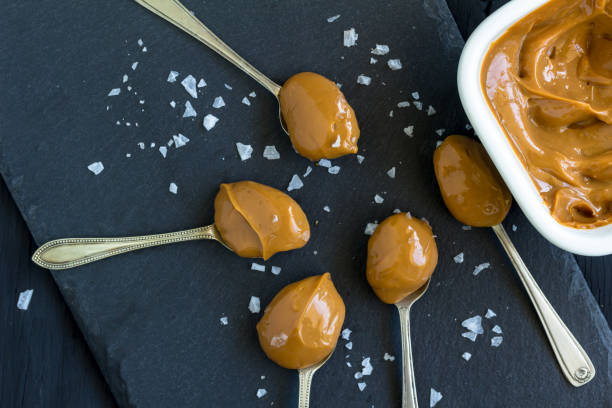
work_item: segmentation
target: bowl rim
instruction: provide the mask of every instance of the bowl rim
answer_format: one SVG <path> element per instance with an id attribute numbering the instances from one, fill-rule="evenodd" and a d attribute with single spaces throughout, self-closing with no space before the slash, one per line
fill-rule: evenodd
<path id="1" fill-rule="evenodd" d="M 512 25 L 550 0 L 511 0 L 484 20 L 469 37 L 462 52 L 458 66 L 457 81 L 460 99 L 464 109 L 476 133 L 511 192 L 514 198 L 530 222 L 540 234 L 556 246 L 573 253 L 589 256 L 598 256 L 612 254 L 612 224 L 591 229 L 578 229 L 562 225 L 553 218 L 529 175 L 516 154 L 509 139 L 489 106 L 480 81 L 483 62 L 491 44 L 501 36 Z"/>

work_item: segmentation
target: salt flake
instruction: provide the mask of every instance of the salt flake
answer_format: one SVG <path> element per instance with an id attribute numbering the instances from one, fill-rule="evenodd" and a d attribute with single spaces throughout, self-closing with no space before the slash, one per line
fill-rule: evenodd
<path id="1" fill-rule="evenodd" d="M 358 387 L 361 392 L 366 388 L 366 383 L 364 382 L 360 382 L 356 384 L 358 385 Z"/>
<path id="2" fill-rule="evenodd" d="M 349 342 L 345 344 L 345 346 L 348 350 L 352 350 L 353 344 L 352 342 Z"/>
<path id="3" fill-rule="evenodd" d="M 367 86 L 370 85 L 371 81 L 371 77 L 361 74 L 357 76 L 357 83 L 363 85 Z"/>
<path id="4" fill-rule="evenodd" d="M 179 148 L 187 144 L 190 140 L 190 139 L 180 133 L 177 135 L 173 135 L 173 139 L 175 147 L 175 148 Z"/>
<path id="5" fill-rule="evenodd" d="M 430 116 L 435 115 L 437 113 L 434 107 L 430 105 L 428 106 L 427 115 Z"/>
<path id="6" fill-rule="evenodd" d="M 386 351 L 383 357 L 383 358 L 385 361 L 389 361 L 393 362 L 395 360 L 395 356 L 393 356 L 389 354 Z"/>
<path id="7" fill-rule="evenodd" d="M 464 254 L 465 253 L 461 252 L 453 258 L 454 262 L 457 263 L 463 263 L 464 259 Z"/>
<path id="8" fill-rule="evenodd" d="M 270 145 L 272 146 L 265 146 L 263 154 L 263 157 L 267 159 L 268 160 L 275 160 L 280 159 L 280 153 L 279 153 L 274 145 Z"/>
<path id="9" fill-rule="evenodd" d="M 169 76 L 168 74 L 167 82 L 174 83 L 172 82 L 176 82 L 176 80 L 179 75 L 180 74 L 176 71 L 170 71 Z"/>
<path id="10" fill-rule="evenodd" d="M 237 150 L 240 157 L 241 161 L 245 161 L 251 158 L 252 152 L 253 154 L 253 149 L 251 145 L 243 144 L 237 141 L 236 146 Z"/>
<path id="11" fill-rule="evenodd" d="M 378 60 L 372 57 L 370 57 L 370 64 L 375 64 L 379 61 Z"/>
<path id="12" fill-rule="evenodd" d="M 189 117 L 193 117 L 197 116 L 197 114 L 195 110 L 189 101 L 186 101 L 185 104 L 185 110 L 182 117 L 184 118 Z"/>
<path id="13" fill-rule="evenodd" d="M 389 59 L 387 62 L 388 67 L 392 70 L 398 70 L 402 68 L 402 65 L 400 60 L 398 59 Z"/>
<path id="14" fill-rule="evenodd" d="M 474 276 L 477 276 L 481 271 L 490 267 L 490 263 L 486 262 L 481 264 L 480 264 L 475 267 L 473 273 Z"/>
<path id="15" fill-rule="evenodd" d="M 340 18 L 340 14 L 327 18 L 327 22 L 330 23 L 334 22 L 335 21 Z"/>
<path id="16" fill-rule="evenodd" d="M 334 175 L 339 173 L 341 168 L 339 168 L 341 167 L 336 165 L 334 166 L 333 166 L 328 169 L 328 173 L 333 174 L 335 174 Z"/>
<path id="17" fill-rule="evenodd" d="M 256 395 L 259 399 L 263 397 L 267 394 L 267 390 L 262 388 L 261 388 L 257 390 Z"/>
<path id="18" fill-rule="evenodd" d="M 412 138 L 414 135 L 414 127 L 415 126 L 411 125 L 406 127 L 403 129 L 404 132 L 407 136 Z"/>
<path id="19" fill-rule="evenodd" d="M 389 46 L 387 45 L 376 44 L 375 48 L 373 49 L 372 49 L 371 53 L 375 55 L 387 55 L 385 54 L 389 53 Z"/>
<path id="20" fill-rule="evenodd" d="M 205 80 L 204 79 L 200 79 L 198 83 L 197 84 L 197 88 L 201 88 L 207 86 L 207 84 Z"/>
<path id="21" fill-rule="evenodd" d="M 323 207 L 323 209 L 324 211 L 329 213 L 330 211 L 331 213 L 330 207 L 326 205 L 326 206 Z"/>
<path id="22" fill-rule="evenodd" d="M 380 204 L 384 202 L 384 198 L 377 194 L 374 197 L 374 199 L 375 203 Z"/>
<path id="23" fill-rule="evenodd" d="M 490 309 L 487 309 L 487 311 L 485 315 L 485 318 L 490 319 L 493 317 L 497 316 L 495 312 Z"/>
<path id="24" fill-rule="evenodd" d="M 28 310 L 29 305 L 33 294 L 33 289 L 29 289 L 22 292 L 20 292 L 17 304 L 17 308 L 21 310 Z"/>
<path id="25" fill-rule="evenodd" d="M 169 192 L 176 195 L 178 191 L 178 186 L 173 182 L 171 182 L 169 186 Z"/>
<path id="26" fill-rule="evenodd" d="M 396 176 L 396 167 L 392 167 L 391 169 L 386 172 L 386 173 L 390 178 L 394 179 Z"/>
<path id="27" fill-rule="evenodd" d="M 477 335 L 476 333 L 472 332 L 465 332 L 461 334 L 463 338 L 464 337 L 467 338 L 473 342 L 475 342 Z"/>
<path id="28" fill-rule="evenodd" d="M 219 120 L 218 118 L 211 114 L 207 114 L 203 119 L 203 125 L 206 130 L 209 131 L 213 128 L 214 128 L 216 124 Z"/>
<path id="29" fill-rule="evenodd" d="M 228 325 L 228 317 L 224 316 L 223 316 L 219 319 L 221 324 L 222 325 Z"/>
<path id="30" fill-rule="evenodd" d="M 214 101 L 211 107 L 218 109 L 225 106 L 225 103 L 222 97 L 220 96 L 219 96 L 214 99 Z"/>
<path id="31" fill-rule="evenodd" d="M 310 166 L 308 166 L 303 176 L 303 177 L 307 177 L 312 171 L 312 167 Z"/>
<path id="32" fill-rule="evenodd" d="M 260 302 L 260 298 L 255 296 L 251 296 L 249 303 L 248 308 L 250 312 L 255 314 L 260 312 L 261 308 Z"/>
<path id="33" fill-rule="evenodd" d="M 346 340 L 348 341 L 352 332 L 350 329 L 346 328 L 342 330 L 341 335 L 342 339 Z"/>
<path id="34" fill-rule="evenodd" d="M 348 30 L 344 30 L 343 44 L 346 48 L 347 47 L 355 46 L 358 38 L 358 35 L 353 27 Z"/>
<path id="35" fill-rule="evenodd" d="M 478 334 L 483 334 L 484 332 L 483 328 L 482 327 L 482 318 L 480 315 L 476 315 L 465 320 L 460 324 L 471 332 Z"/>
<path id="36" fill-rule="evenodd" d="M 134 62 L 131 66 L 132 71 L 133 70 L 137 70 L 136 69 L 138 65 L 138 62 Z"/>
<path id="37" fill-rule="evenodd" d="M 364 233 L 366 235 L 372 235 L 378 226 L 378 223 L 376 222 L 374 223 L 368 223 L 365 228 Z"/>
<path id="38" fill-rule="evenodd" d="M 291 191 L 295 190 L 300 189 L 302 188 L 304 184 L 303 183 L 297 174 L 294 174 L 287 188 L 287 191 Z"/>
<path id="39" fill-rule="evenodd" d="M 91 163 L 87 168 L 95 175 L 96 175 L 100 174 L 104 169 L 103 163 L 101 162 L 93 162 L 95 163 Z"/>
<path id="40" fill-rule="evenodd" d="M 323 167 L 330 168 L 331 166 L 332 165 L 330 160 L 326 159 L 320 159 L 318 163 L 319 166 Z"/>
<path id="41" fill-rule="evenodd" d="M 399 108 L 403 108 L 408 107 L 411 105 L 409 101 L 402 101 L 397 104 L 397 105 Z"/>
<path id="42" fill-rule="evenodd" d="M 494 347 L 499 347 L 501 344 L 503 340 L 503 337 L 501 336 L 496 336 L 492 338 L 491 339 L 491 346 Z"/>
<path id="43" fill-rule="evenodd" d="M 279 275 L 281 271 L 281 267 L 276 266 L 272 266 L 271 269 L 271 273 L 275 275 Z"/>
<path id="44" fill-rule="evenodd" d="M 472 354 L 468 352 L 464 352 L 462 355 L 462 357 L 465 361 L 469 361 L 471 359 L 472 355 Z"/>
<path id="45" fill-rule="evenodd" d="M 430 408 L 434 407 L 443 397 L 443 395 L 439 392 L 432 388 L 430 390 Z"/>
<path id="46" fill-rule="evenodd" d="M 250 106 L 251 104 L 249 99 L 246 96 L 242 98 L 241 102 L 245 105 Z"/>
<path id="47" fill-rule="evenodd" d="M 160 146 L 159 149 L 159 151 L 164 158 L 166 158 L 167 152 L 167 147 L 165 146 Z"/>
<path id="48" fill-rule="evenodd" d="M 190 96 L 196 99 L 197 99 L 196 79 L 190 74 L 186 78 L 185 77 L 181 83 L 181 84 Z"/>
<path id="49" fill-rule="evenodd" d="M 121 90 L 120 88 L 112 88 L 108 94 L 108 96 L 116 96 L 120 94 Z"/>
<path id="50" fill-rule="evenodd" d="M 356 155 L 356 158 L 359 164 L 363 163 L 363 162 L 365 158 L 364 156 L 360 155 Z"/>
<path id="51" fill-rule="evenodd" d="M 265 266 L 265 265 L 258 264 L 253 262 L 251 265 L 251 270 L 257 270 L 255 271 L 265 272 L 266 267 Z"/>
<path id="52" fill-rule="evenodd" d="M 499 325 L 495 325 L 491 330 L 495 333 L 500 334 L 502 334 L 502 330 L 500 326 Z"/>

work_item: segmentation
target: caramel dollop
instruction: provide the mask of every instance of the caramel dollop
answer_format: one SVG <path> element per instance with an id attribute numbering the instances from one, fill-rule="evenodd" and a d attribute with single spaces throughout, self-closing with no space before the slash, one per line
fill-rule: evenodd
<path id="1" fill-rule="evenodd" d="M 345 318 L 345 305 L 333 284 L 329 272 L 318 276 L 313 276 L 286 286 L 277 294 L 266 308 L 263 316 L 257 325 L 257 329 L 260 345 L 267 356 L 281 366 L 290 369 L 299 369 L 311 366 L 325 359 L 335 348 Z"/>
<path id="2" fill-rule="evenodd" d="M 612 222 L 612 0 L 551 0 L 512 26 L 491 45 L 483 63 L 481 81 L 491 107 L 552 215 L 558 222 L 576 228 L 595 228 Z"/>
<path id="3" fill-rule="evenodd" d="M 288 195 L 274 188 L 251 181 L 242 181 L 221 185 L 215 200 L 215 224 L 223 239 L 234 252 L 243 257 L 260 257 L 266 260 L 278 252 L 301 248 L 307 243 L 310 237 L 310 228 L 307 218 L 300 206 Z"/>
<path id="4" fill-rule="evenodd" d="M 456 219 L 467 225 L 481 227 L 487 227 L 499 224 L 506 216 L 511 206 L 512 196 L 492 163 L 483 146 L 479 143 L 465 136 L 457 135 L 451 135 L 434 151 L 434 170 L 443 199 L 448 209 Z"/>
<path id="5" fill-rule="evenodd" d="M 384 302 L 390 304 L 397 303 L 424 285 L 431 276 L 437 264 L 438 256 L 437 247 L 430 226 L 424 221 L 414 218 L 408 213 L 400 213 L 391 216 L 384 220 L 377 228 L 368 243 L 367 270 L 366 269 L 367 279 L 377 296 Z"/>
<path id="6" fill-rule="evenodd" d="M 360 133 L 359 127 L 353 110 L 336 84 L 322 76 L 311 72 L 303 72 L 295 75 L 288 79 L 280 90 L 279 97 L 281 112 L 293 146 L 299 154 L 313 161 L 323 158 L 332 159 L 348 154 L 355 154 L 358 150 L 357 143 Z"/>

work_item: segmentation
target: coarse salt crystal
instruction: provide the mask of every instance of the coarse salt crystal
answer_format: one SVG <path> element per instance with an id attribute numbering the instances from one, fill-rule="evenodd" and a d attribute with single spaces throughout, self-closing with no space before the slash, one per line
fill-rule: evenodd
<path id="1" fill-rule="evenodd" d="M 310 166 L 308 166 L 303 176 L 303 177 L 307 177 L 312 171 L 312 167 Z"/>
<path id="2" fill-rule="evenodd" d="M 197 84 L 197 88 L 201 88 L 207 86 L 207 84 L 205 80 L 204 79 L 200 79 L 198 83 Z"/>
<path id="3" fill-rule="evenodd" d="M 393 118 L 394 114 L 394 112 L 395 111 L 391 110 L 390 109 L 388 117 L 389 116 L 391 118 Z"/>
<path id="4" fill-rule="evenodd" d="M 494 347 L 499 347 L 501 344 L 503 340 L 503 337 L 501 336 L 496 336 L 492 338 L 491 339 L 491 346 Z"/>
<path id="5" fill-rule="evenodd" d="M 485 263 L 475 266 L 473 273 L 474 276 L 477 276 L 481 271 L 490 267 L 490 263 L 486 262 Z"/>
<path id="6" fill-rule="evenodd" d="M 225 83 L 224 82 L 224 87 L 229 90 L 232 90 L 233 89 L 229 84 Z"/>
<path id="7" fill-rule="evenodd" d="M 130 122 L 126 122 L 125 124 L 128 128 L 129 126 L 130 128 L 131 124 Z"/>
<path id="8" fill-rule="evenodd" d="M 254 98 L 256 97 L 256 93 L 255 91 L 251 91 L 253 92 L 249 93 L 249 97 Z"/>
<path id="9" fill-rule="evenodd" d="M 300 189 L 302 188 L 304 184 L 303 183 L 297 174 L 294 174 L 287 188 L 287 191 L 291 191 L 295 190 Z"/>
<path id="10" fill-rule="evenodd" d="M 377 194 L 374 197 L 374 199 L 375 203 L 380 204 L 384 202 L 384 198 Z"/>
<path id="11" fill-rule="evenodd" d="M 341 335 L 342 339 L 346 340 L 348 341 L 352 332 L 350 329 L 346 328 L 342 330 Z"/>
<path id="12" fill-rule="evenodd" d="M 253 262 L 251 265 L 251 270 L 257 270 L 255 271 L 265 272 L 267 266 L 259 264 Z"/>
<path id="13" fill-rule="evenodd" d="M 365 158 L 364 156 L 360 155 L 356 155 L 356 158 L 359 164 L 363 163 L 363 162 Z"/>
<path id="14" fill-rule="evenodd" d="M 256 395 L 259 399 L 263 397 L 267 394 L 267 390 L 262 388 L 261 388 L 257 390 Z"/>
<path id="15" fill-rule="evenodd" d="M 138 40 L 137 42 L 140 47 L 144 46 L 143 45 L 143 43 L 142 39 L 138 39 Z"/>
<path id="16" fill-rule="evenodd" d="M 517 226 L 513 224 L 512 227 L 512 231 L 515 232 L 517 231 Z"/>
<path id="17" fill-rule="evenodd" d="M 472 354 L 468 352 L 464 352 L 462 355 L 462 357 L 465 361 L 469 361 L 472 356 Z"/>
<path id="18" fill-rule="evenodd" d="M 395 214 L 397 214 L 401 213 L 401 210 L 397 208 L 393 210 L 394 215 Z"/>
<path id="19" fill-rule="evenodd" d="M 361 392 L 366 388 L 366 383 L 364 382 L 360 382 L 356 384 L 358 385 L 358 387 Z"/>
<path id="20" fill-rule="evenodd" d="M 416 110 L 422 110 L 423 106 L 422 102 L 416 101 L 413 102 L 414 106 L 418 109 Z"/>
<path id="21" fill-rule="evenodd" d="M 331 211 L 329 205 L 328 207 L 327 205 L 323 207 L 323 209 L 324 211 L 329 213 Z"/>
<path id="22" fill-rule="evenodd" d="M 104 169 L 103 163 L 101 162 L 93 162 L 95 163 L 91 163 L 87 168 L 95 175 L 96 175 L 100 174 Z"/>
<path id="23" fill-rule="evenodd" d="M 133 70 L 137 70 L 136 69 L 138 65 L 138 62 L 134 62 L 131 66 L 132 71 Z"/>
<path id="24" fill-rule="evenodd" d="M 219 96 L 214 99 L 212 106 L 212 107 L 217 109 L 225 106 L 225 103 L 222 97 L 220 96 Z"/>
<path id="25" fill-rule="evenodd" d="M 122 79 L 123 83 L 126 83 L 128 80 L 128 75 L 126 74 L 124 74 Z"/>
<path id="26" fill-rule="evenodd" d="M 139 100 L 139 104 L 144 104 L 145 102 L 145 100 Z"/>
<path id="27" fill-rule="evenodd" d="M 181 84 L 190 96 L 196 99 L 197 99 L 196 79 L 190 74 L 186 78 L 185 77 L 181 83 Z"/>
<path id="28" fill-rule="evenodd" d="M 346 48 L 347 47 L 355 46 L 358 38 L 358 35 L 353 27 L 348 30 L 345 30 L 344 33 L 343 40 L 343 44 Z"/>
<path id="29" fill-rule="evenodd" d="M 407 136 L 412 138 L 414 135 L 414 127 L 415 126 L 411 125 L 406 127 L 403 129 L 404 132 Z"/>
<path id="30" fill-rule="evenodd" d="M 362 367 L 363 367 L 361 372 L 362 376 L 366 376 L 371 375 L 371 374 L 373 371 L 373 367 L 370 362 L 370 357 L 367 357 L 362 360 Z"/>
<path id="31" fill-rule="evenodd" d="M 391 169 L 386 172 L 386 173 L 390 178 L 394 179 L 396 176 L 396 167 L 392 167 Z"/>
<path id="32" fill-rule="evenodd" d="M 461 252 L 453 258 L 454 262 L 457 263 L 463 263 L 464 259 L 464 254 L 465 253 Z"/>
<path id="33" fill-rule="evenodd" d="M 243 144 L 237 141 L 236 146 L 237 150 L 240 157 L 241 161 L 245 161 L 251 158 L 252 152 L 253 154 L 253 149 L 251 145 Z"/>
<path id="34" fill-rule="evenodd" d="M 131 158 L 131 153 L 126 153 L 126 157 L 129 158 Z"/>
<path id="35" fill-rule="evenodd" d="M 263 153 L 263 157 L 267 159 L 268 160 L 275 160 L 280 159 L 280 153 L 279 153 L 274 145 L 270 145 L 272 146 L 265 146 Z"/>
<path id="36" fill-rule="evenodd" d="M 333 166 L 328 169 L 328 173 L 333 174 L 335 174 L 334 175 L 339 173 L 341 168 L 339 168 L 341 167 L 336 165 L 334 166 Z"/>
<path id="37" fill-rule="evenodd" d="M 190 139 L 180 133 L 177 135 L 173 135 L 173 139 L 175 147 L 175 148 L 179 148 L 187 144 L 190 140 Z"/>
<path id="38" fill-rule="evenodd" d="M 402 101 L 397 104 L 397 105 L 399 108 L 403 108 L 408 107 L 411 105 L 409 101 Z"/>
<path id="39" fill-rule="evenodd" d="M 471 332 L 473 332 L 477 334 L 483 334 L 484 332 L 483 328 L 482 327 L 482 318 L 480 315 L 476 315 L 465 320 L 461 323 L 461 326 L 465 327 L 467 329 Z"/>
<path id="40" fill-rule="evenodd" d="M 169 186 L 169 192 L 176 195 L 178 191 L 178 186 L 173 182 L 171 182 Z"/>
<path id="41" fill-rule="evenodd" d="M 384 55 L 388 53 L 389 51 L 389 46 L 387 45 L 376 44 L 375 48 L 371 50 L 371 53 L 375 55 Z"/>
<path id="42" fill-rule="evenodd" d="M 466 131 L 467 130 L 471 130 L 472 128 L 472 127 L 468 122 L 465 126 Z"/>
<path id="43" fill-rule="evenodd" d="M 141 150 L 144 150 L 145 148 L 145 146 L 143 142 L 141 142 L 137 143 L 137 144 Z"/>
<path id="44" fill-rule="evenodd" d="M 349 342 L 345 344 L 345 346 L 348 350 L 352 350 L 353 344 L 352 342 Z"/>
<path id="45" fill-rule="evenodd" d="M 276 266 L 272 266 L 271 269 L 271 273 L 275 275 L 279 275 L 281 271 L 281 267 Z"/>
<path id="46" fill-rule="evenodd" d="M 127 88 L 128 91 L 131 91 L 132 89 L 132 87 L 128 85 Z"/>
<path id="47" fill-rule="evenodd" d="M 332 166 L 331 161 L 327 159 L 320 159 L 318 163 L 319 166 L 329 168 Z"/>
<path id="48" fill-rule="evenodd" d="M 475 342 L 477 335 L 478 334 L 470 331 L 460 334 L 463 335 L 461 336 L 467 338 L 473 342 Z"/>
<path id="49" fill-rule="evenodd" d="M 224 316 L 223 316 L 219 319 L 221 324 L 222 325 L 228 325 L 228 317 Z"/>
<path id="50" fill-rule="evenodd" d="M 203 119 L 203 125 L 206 130 L 209 131 L 213 128 L 214 128 L 216 124 L 219 120 L 218 118 L 211 114 L 207 114 Z"/>
<path id="51" fill-rule="evenodd" d="M 246 105 L 249 106 L 251 105 L 250 100 L 246 96 L 242 98 L 241 102 Z"/>
<path id="52" fill-rule="evenodd" d="M 259 313 L 261 309 L 260 302 L 260 298 L 255 296 L 251 296 L 249 303 L 248 308 L 251 313 Z"/>
<path id="53" fill-rule="evenodd" d="M 146 46 L 142 48 L 142 52 L 145 52 L 145 54 L 148 50 Z"/>
<path id="54" fill-rule="evenodd" d="M 115 96 L 120 94 L 121 90 L 120 88 L 112 88 L 108 94 L 108 96 Z"/>
<path id="55" fill-rule="evenodd" d="M 28 310 L 29 305 L 33 294 L 33 289 L 29 289 L 22 292 L 21 291 L 18 298 L 17 307 L 18 309 L 23 310 Z"/>
<path id="56" fill-rule="evenodd" d="M 385 353 L 383 357 L 384 360 L 387 361 L 391 361 L 391 362 L 395 360 L 395 357 L 391 355 L 386 352 Z"/>
<path id="57" fill-rule="evenodd" d="M 351 363 L 347 361 L 346 364 L 350 369 L 352 366 L 352 364 Z"/>
<path id="58" fill-rule="evenodd" d="M 472 227 L 467 225 L 463 225 L 462 228 L 462 229 L 467 231 L 472 229 Z"/>
<path id="59" fill-rule="evenodd" d="M 387 62 L 388 67 L 392 70 L 398 70 L 402 68 L 402 65 L 400 60 L 398 59 L 389 59 Z"/>
<path id="60" fill-rule="evenodd" d="M 500 326 L 499 325 L 495 325 L 491 330 L 495 333 L 500 334 L 502 334 L 502 330 Z"/>
<path id="61" fill-rule="evenodd" d="M 443 395 L 439 392 L 432 388 L 430 390 L 430 408 L 434 407 L 443 397 Z"/>
<path id="62" fill-rule="evenodd" d="M 335 15 L 331 17 L 327 18 L 327 22 L 330 23 L 334 22 L 335 21 L 339 18 L 340 18 L 340 14 L 336 15 Z"/>
<path id="63" fill-rule="evenodd" d="M 378 226 L 378 223 L 376 222 L 374 223 L 368 223 L 365 228 L 364 233 L 366 235 L 372 235 Z"/>
<path id="64" fill-rule="evenodd" d="M 159 149 L 159 151 L 164 158 L 166 158 L 167 152 L 167 147 L 165 146 L 160 146 Z"/>
<path id="65" fill-rule="evenodd" d="M 379 61 L 378 60 L 372 57 L 370 57 L 370 64 L 375 64 Z"/>
<path id="66" fill-rule="evenodd" d="M 186 101 L 185 104 L 185 110 L 182 117 L 184 118 L 189 117 L 193 117 L 197 116 L 197 114 L 195 110 L 189 101 Z"/>
<path id="67" fill-rule="evenodd" d="M 172 146 L 174 144 L 174 140 L 172 139 L 170 139 L 167 143 L 168 146 Z"/>
<path id="68" fill-rule="evenodd" d="M 172 108 L 175 108 L 176 107 L 176 103 L 173 99 L 172 101 L 169 102 L 171 103 L 169 103 Z"/>
<path id="69" fill-rule="evenodd" d="M 445 134 L 446 129 L 441 128 L 443 129 L 438 129 L 435 131 L 438 136 L 443 136 L 444 132 Z"/>
<path id="70" fill-rule="evenodd" d="M 489 319 L 493 317 L 497 316 L 495 312 L 490 309 L 487 309 L 487 311 L 485 315 L 485 318 Z"/>
<path id="71" fill-rule="evenodd" d="M 428 107 L 427 114 L 428 116 L 432 116 L 432 115 L 436 114 L 436 111 L 434 107 L 430 105 Z"/>
<path id="72" fill-rule="evenodd" d="M 357 83 L 363 85 L 367 86 L 370 85 L 371 81 L 371 77 L 361 74 L 357 76 Z"/>
<path id="73" fill-rule="evenodd" d="M 176 79 L 179 75 L 180 74 L 176 71 L 170 71 L 169 76 L 168 74 L 167 82 L 174 83 L 172 82 L 176 82 Z"/>

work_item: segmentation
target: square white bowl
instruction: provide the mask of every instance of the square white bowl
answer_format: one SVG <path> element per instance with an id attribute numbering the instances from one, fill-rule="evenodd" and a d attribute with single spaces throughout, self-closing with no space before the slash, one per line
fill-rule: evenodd
<path id="1" fill-rule="evenodd" d="M 481 73 L 483 62 L 491 44 L 503 34 L 512 25 L 549 0 L 512 0 L 492 14 L 480 24 L 467 41 L 461 56 L 458 69 L 458 88 L 463 107 L 478 136 L 521 209 L 534 227 L 547 239 L 555 245 L 565 250 L 578 254 L 592 256 L 612 254 L 612 224 L 592 229 L 577 229 L 562 225 L 554 219 L 520 160 L 514 151 L 510 141 L 487 102 L 487 98 L 481 86 Z"/>

